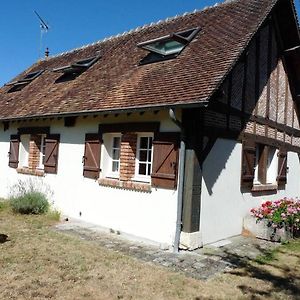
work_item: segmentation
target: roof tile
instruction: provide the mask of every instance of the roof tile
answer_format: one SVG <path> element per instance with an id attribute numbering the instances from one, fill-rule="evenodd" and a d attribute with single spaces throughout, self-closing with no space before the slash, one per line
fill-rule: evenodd
<path id="1" fill-rule="evenodd" d="M 42 69 L 46 70 L 43 74 L 34 80 L 20 91 L 7 94 L 9 87 L 5 86 L 0 89 L 0 119 L 18 118 L 80 112 L 113 110 L 193 103 L 198 103 L 209 99 L 214 90 L 219 86 L 253 35 L 272 9 L 277 0 L 236 0 L 213 7 L 140 28 L 119 36 L 37 62 L 17 78 L 21 78 L 27 73 Z M 202 27 L 200 32 L 176 59 L 139 66 L 139 62 L 148 52 L 137 47 L 138 43 L 179 31 L 195 27 Z M 51 72 L 52 69 L 67 65 L 81 59 L 100 54 L 101 58 L 85 72 L 73 80 L 57 83 L 55 82 L 61 74 Z"/>

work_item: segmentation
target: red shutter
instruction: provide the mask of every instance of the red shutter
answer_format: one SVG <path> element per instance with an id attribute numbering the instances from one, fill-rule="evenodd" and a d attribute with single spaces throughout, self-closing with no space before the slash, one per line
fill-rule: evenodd
<path id="1" fill-rule="evenodd" d="M 153 162 L 151 178 L 152 180 L 152 186 L 157 187 L 169 189 L 176 189 L 177 183 L 178 156 L 179 148 L 178 146 L 179 142 L 179 133 L 157 133 L 154 138 L 153 143 Z"/>
<path id="2" fill-rule="evenodd" d="M 83 159 L 83 176 L 89 178 L 95 179 L 99 178 L 100 166 L 100 159 L 101 145 L 100 138 L 99 134 L 86 134 L 85 141 L 85 149 Z"/>
<path id="3" fill-rule="evenodd" d="M 19 149 L 20 137 L 17 135 L 11 135 L 10 140 L 10 145 L 9 154 L 9 167 L 13 168 L 17 168 L 18 167 L 19 159 Z"/>
<path id="4" fill-rule="evenodd" d="M 48 135 L 45 139 L 45 150 L 44 165 L 44 169 L 45 173 L 57 174 L 58 154 L 58 152 L 60 136 L 59 134 L 51 134 L 53 135 Z"/>
<path id="5" fill-rule="evenodd" d="M 251 188 L 253 185 L 254 176 L 256 160 L 256 146 L 254 141 L 244 141 L 243 143 L 242 154 L 242 158 L 241 179 L 241 187 L 246 188 Z"/>
<path id="6" fill-rule="evenodd" d="M 286 150 L 282 149 L 280 149 L 278 153 L 278 174 L 277 179 L 278 185 L 285 185 L 287 182 L 287 154 Z"/>

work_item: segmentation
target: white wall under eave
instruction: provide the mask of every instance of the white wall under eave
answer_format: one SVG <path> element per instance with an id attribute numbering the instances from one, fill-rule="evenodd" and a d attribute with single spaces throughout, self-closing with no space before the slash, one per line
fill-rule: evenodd
<path id="1" fill-rule="evenodd" d="M 12 123 L 6 132 L 0 126 L 0 197 L 8 197 L 11 186 L 20 179 L 24 180 L 31 178 L 39 184 L 48 185 L 53 193 L 54 205 L 61 210 L 63 214 L 104 227 L 113 229 L 131 235 L 159 243 L 172 245 L 175 232 L 177 201 L 177 191 L 160 189 L 152 189 L 152 193 L 124 190 L 115 188 L 100 186 L 97 181 L 83 177 L 82 157 L 84 153 L 84 141 L 86 133 L 97 133 L 99 123 L 107 123 L 159 121 L 161 131 L 179 131 L 170 119 L 167 111 L 162 111 L 157 114 L 147 113 L 141 115 L 136 113 L 129 116 L 123 115 L 118 116 L 78 118 L 75 127 L 64 127 L 63 120 L 28 121 L 21 123 Z M 47 174 L 42 178 L 16 173 L 16 170 L 8 167 L 9 135 L 17 133 L 17 127 L 50 126 L 51 133 L 60 134 L 58 169 L 58 174 Z"/>
<path id="2" fill-rule="evenodd" d="M 292 152 L 288 152 L 288 164 L 289 170 L 287 178 L 287 184 L 285 190 L 281 190 L 274 194 L 264 195 L 254 195 L 248 192 L 244 194 L 240 189 L 240 179 L 241 163 L 242 145 L 232 140 L 218 139 L 212 149 L 205 161 L 203 167 L 203 175 L 201 205 L 200 230 L 203 245 L 215 242 L 232 236 L 241 234 L 243 226 L 243 218 L 249 214 L 251 208 L 256 207 L 266 200 L 274 200 L 283 197 L 298 197 L 300 194 L 300 167 L 298 155 Z"/>

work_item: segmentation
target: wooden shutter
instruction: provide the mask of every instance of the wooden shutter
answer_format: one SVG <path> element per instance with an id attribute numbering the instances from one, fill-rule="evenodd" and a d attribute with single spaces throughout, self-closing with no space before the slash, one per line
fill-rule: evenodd
<path id="1" fill-rule="evenodd" d="M 280 149 L 278 153 L 278 174 L 277 179 L 278 185 L 285 185 L 287 182 L 287 151 L 284 149 Z"/>
<path id="2" fill-rule="evenodd" d="M 157 133 L 154 138 L 153 143 L 153 162 L 151 178 L 152 180 L 152 186 L 157 187 L 169 189 L 176 189 L 177 183 L 178 156 L 179 148 L 179 133 Z"/>
<path id="3" fill-rule="evenodd" d="M 252 188 L 253 184 L 255 170 L 256 158 L 256 146 L 254 141 L 244 141 L 243 143 L 242 154 L 242 158 L 241 179 L 241 187 L 246 188 Z"/>
<path id="4" fill-rule="evenodd" d="M 100 158 L 101 146 L 101 142 L 99 134 L 86 134 L 85 141 L 85 149 L 83 159 L 83 176 L 89 178 L 95 179 L 99 178 L 100 166 Z"/>
<path id="5" fill-rule="evenodd" d="M 45 173 L 57 174 L 58 154 L 60 135 L 58 134 L 53 134 L 51 135 L 46 136 L 45 141 L 45 150 L 44 165 L 44 169 Z"/>
<path id="6" fill-rule="evenodd" d="M 20 137 L 17 135 L 11 135 L 10 139 L 10 143 L 9 156 L 9 167 L 13 168 L 17 168 L 18 167 L 19 159 L 19 151 Z"/>

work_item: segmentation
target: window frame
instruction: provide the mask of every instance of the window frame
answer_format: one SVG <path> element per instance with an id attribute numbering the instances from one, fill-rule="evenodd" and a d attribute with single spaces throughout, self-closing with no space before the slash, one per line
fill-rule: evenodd
<path id="1" fill-rule="evenodd" d="M 46 134 L 39 134 L 41 137 L 41 142 L 39 150 L 40 150 L 40 159 L 39 164 L 37 168 L 38 169 L 44 170 L 44 164 L 46 148 L 45 140 L 46 138 Z"/>
<path id="2" fill-rule="evenodd" d="M 172 33 L 164 36 L 138 43 L 137 47 L 149 52 L 139 63 L 139 65 L 143 65 L 156 62 L 175 58 L 181 54 L 181 53 L 186 47 L 195 37 L 201 30 L 200 27 L 191 28 L 177 32 Z M 159 43 L 163 44 L 164 43 L 172 42 L 172 41 L 182 45 L 180 46 L 177 51 L 173 49 L 173 50 L 168 53 L 156 47 Z"/>
<path id="3" fill-rule="evenodd" d="M 100 160 L 102 178 L 108 178 L 119 179 L 120 177 L 120 172 L 121 158 L 120 160 L 121 148 L 122 134 L 120 133 L 107 133 L 103 134 L 103 140 L 102 147 L 106 150 L 104 151 L 103 152 L 104 156 L 101 156 Z M 113 151 L 114 149 L 113 145 L 114 141 L 114 138 L 118 138 L 120 139 L 119 150 L 119 168 L 117 172 L 114 172 L 112 169 L 113 165 L 113 161 L 117 161 L 113 159 Z"/>
<path id="4" fill-rule="evenodd" d="M 20 137 L 19 157 L 19 160 L 18 167 L 25 168 L 29 168 L 29 164 L 30 146 L 30 139 L 31 135 L 29 134 L 21 134 Z M 27 147 L 28 151 L 26 149 L 25 142 L 27 143 Z"/>
<path id="5" fill-rule="evenodd" d="M 254 186 L 265 185 L 277 185 L 277 181 L 278 159 L 277 160 L 279 150 L 275 147 L 263 144 L 258 143 L 256 146 L 256 157 L 254 177 L 253 184 Z"/>
<path id="6" fill-rule="evenodd" d="M 136 152 L 135 165 L 135 172 L 133 180 L 142 182 L 151 183 L 151 176 L 153 164 L 153 144 L 154 134 L 149 132 L 146 132 L 142 133 L 138 133 L 137 136 Z M 148 168 L 148 165 L 150 164 L 150 174 L 146 175 L 139 174 L 140 160 L 140 151 L 147 151 L 147 161 L 145 161 L 146 167 L 146 173 L 149 173 L 147 172 Z M 147 149 L 142 149 L 140 148 L 141 140 L 144 136 L 148 138 L 147 145 Z M 148 153 L 151 150 L 151 159 L 149 163 L 149 161 Z M 152 138 L 151 146 L 150 150 L 149 145 L 149 138 Z"/>
<path id="7" fill-rule="evenodd" d="M 25 75 L 20 79 L 12 82 L 7 83 L 4 85 L 10 87 L 10 88 L 7 92 L 9 93 L 19 91 L 23 89 L 26 86 L 33 81 L 42 74 L 45 70 L 44 69 L 29 73 Z"/>

